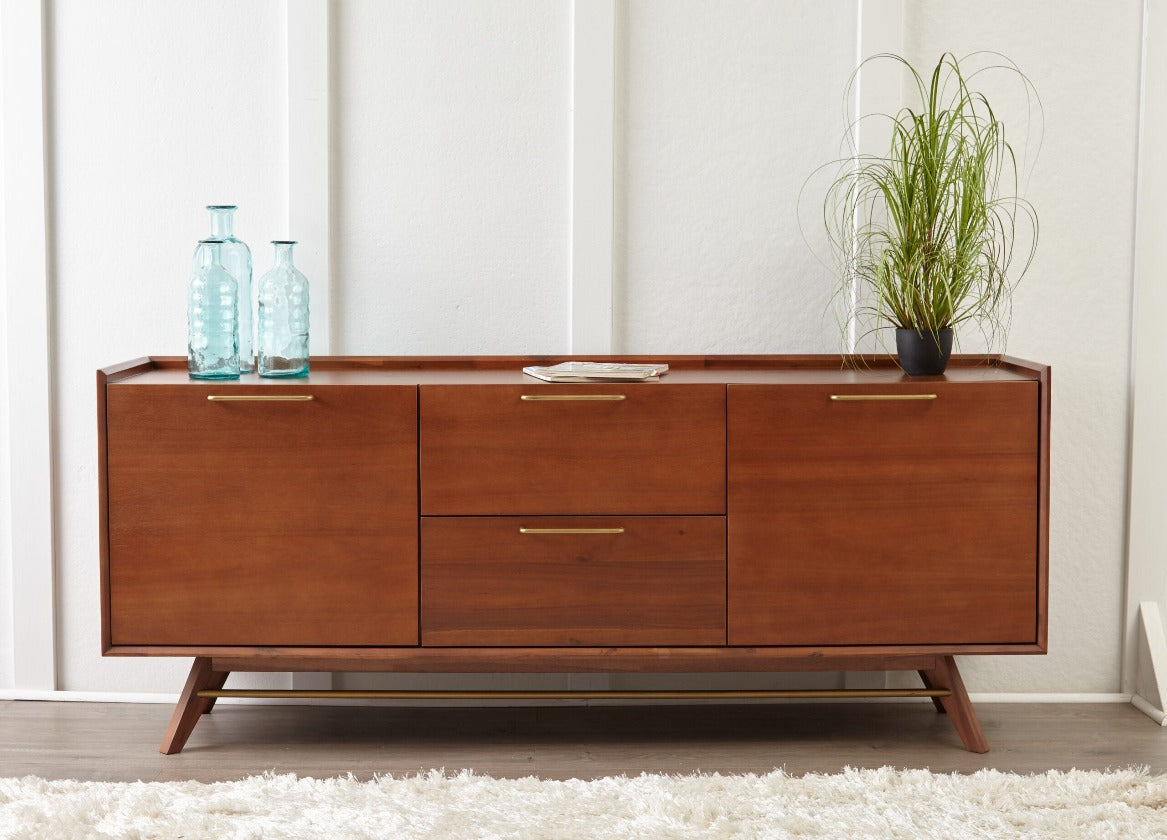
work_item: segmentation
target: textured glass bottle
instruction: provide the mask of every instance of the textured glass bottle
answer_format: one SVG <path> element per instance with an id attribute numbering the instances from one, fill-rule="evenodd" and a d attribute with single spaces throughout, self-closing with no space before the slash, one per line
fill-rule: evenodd
<path id="1" fill-rule="evenodd" d="M 210 238 L 221 240 L 221 260 L 223 267 L 233 275 L 238 285 L 239 357 L 241 374 L 255 371 L 255 303 L 253 295 L 251 252 L 246 244 L 234 236 L 233 217 L 237 207 L 233 205 L 210 205 L 206 207 L 210 214 L 211 230 Z M 201 243 L 194 256 L 196 270 L 202 261 Z"/>
<path id="2" fill-rule="evenodd" d="M 309 292 L 307 279 L 293 264 L 292 251 L 295 241 L 272 241 L 275 248 L 275 264 L 259 281 L 258 373 L 262 377 L 303 377 L 309 373 Z"/>
<path id="3" fill-rule="evenodd" d="M 200 256 L 200 264 L 191 277 L 188 288 L 188 368 L 191 379 L 237 379 L 240 374 L 238 348 L 238 284 L 230 272 L 226 270 L 221 261 L 221 240 L 209 239 L 201 241 L 197 252 Z"/>

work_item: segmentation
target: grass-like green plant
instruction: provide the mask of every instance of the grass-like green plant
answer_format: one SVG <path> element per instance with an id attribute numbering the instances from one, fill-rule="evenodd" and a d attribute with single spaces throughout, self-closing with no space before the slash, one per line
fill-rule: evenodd
<path id="1" fill-rule="evenodd" d="M 891 61 L 901 65 L 920 103 L 889 116 L 892 137 L 886 154 L 853 154 L 836 163 L 838 170 L 825 195 L 823 217 L 828 238 L 840 266 L 835 305 L 843 335 L 857 337 L 856 345 L 891 328 L 909 328 L 935 337 L 939 330 L 967 323 L 978 326 L 988 349 L 1004 346 L 1011 320 L 1011 292 L 1032 263 L 1038 241 L 1038 219 L 1032 204 L 1019 196 L 1019 163 L 1003 125 L 984 94 L 974 89 L 975 76 L 988 70 L 1007 70 L 1021 81 L 1027 104 L 1040 103 L 1028 78 L 1011 62 L 996 55 L 994 64 L 966 75 L 954 54 L 943 54 L 928 78 L 922 77 L 904 57 L 886 53 L 864 61 Z M 859 69 L 846 87 L 845 102 L 851 98 Z M 849 124 L 846 139 L 854 146 L 855 126 Z M 1020 260 L 1013 250 L 1016 241 L 1023 242 Z"/>

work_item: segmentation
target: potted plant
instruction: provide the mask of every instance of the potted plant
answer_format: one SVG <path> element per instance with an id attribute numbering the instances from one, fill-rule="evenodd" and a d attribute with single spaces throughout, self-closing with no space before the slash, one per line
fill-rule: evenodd
<path id="1" fill-rule="evenodd" d="M 837 163 L 839 168 L 825 195 L 824 215 L 827 237 L 841 268 L 836 300 L 842 331 L 860 340 L 895 328 L 899 362 L 907 374 L 938 374 L 944 372 L 957 326 L 970 324 L 980 330 L 987 348 L 1004 347 L 1011 318 L 1011 293 L 1032 262 L 1038 239 L 1038 219 L 1031 204 L 1019 196 L 1019 163 L 1004 127 L 985 95 L 971 86 L 985 70 L 1007 70 L 1021 81 L 1028 102 L 1040 103 L 1028 78 L 1007 59 L 968 75 L 954 54 L 944 53 L 926 80 L 902 57 L 886 53 L 865 61 L 894 61 L 907 71 L 908 89 L 918 97 L 917 108 L 907 106 L 890 116 L 891 142 L 885 154 L 854 154 Z M 854 124 L 847 129 L 847 140 L 854 141 Z M 1015 241 L 1023 258 L 1015 260 Z M 850 96 L 855 74 L 846 92 Z"/>

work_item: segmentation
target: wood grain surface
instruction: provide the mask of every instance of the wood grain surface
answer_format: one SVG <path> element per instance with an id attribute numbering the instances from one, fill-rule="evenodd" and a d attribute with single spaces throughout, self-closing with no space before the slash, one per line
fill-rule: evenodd
<path id="1" fill-rule="evenodd" d="M 927 688 L 948 689 L 952 693 L 948 696 L 934 698 L 934 703 L 939 704 L 940 709 L 949 716 L 964 746 L 969 752 L 981 754 L 989 752 L 989 745 L 980 723 L 972 706 L 954 657 L 948 656 L 940 659 L 937 668 L 921 671 L 921 679 Z"/>
<path id="2" fill-rule="evenodd" d="M 649 387 L 679 383 L 733 383 L 820 384 L 886 382 L 905 382 L 905 375 L 890 356 L 865 357 L 860 365 L 846 365 L 839 355 L 746 354 L 742 355 L 570 356 L 415 356 L 397 357 L 375 356 L 312 356 L 310 374 L 300 384 L 361 385 L 410 384 L 525 384 L 537 387 L 549 384 L 521 373 L 524 365 L 549 365 L 569 360 L 646 363 L 668 363 L 671 371 L 658 382 L 644 383 Z M 944 375 L 933 377 L 913 377 L 911 381 L 1037 381 L 1043 366 L 1011 357 L 953 354 Z M 145 362 L 148 369 L 134 372 L 136 384 L 181 384 L 188 381 L 186 357 L 150 356 L 131 364 Z M 280 380 L 242 380 L 225 383 L 224 387 L 282 386 Z M 111 378 L 119 374 L 124 365 L 115 365 L 103 369 Z"/>
<path id="3" fill-rule="evenodd" d="M 210 383 L 142 388 L 126 382 L 107 389 L 109 549 L 108 609 L 113 644 L 298 645 L 408 645 L 417 643 L 416 390 L 408 387 L 357 389 L 292 385 L 263 387 L 263 394 L 312 392 L 313 402 L 211 402 L 206 398 L 222 388 Z"/>
<path id="4" fill-rule="evenodd" d="M 169 755 L 180 753 L 202 715 L 210 712 L 215 704 L 215 699 L 198 698 L 198 692 L 205 689 L 221 689 L 229 676 L 228 672 L 214 671 L 210 658 L 198 657 L 194 662 L 162 740 L 159 750 L 162 754 Z"/>
<path id="5" fill-rule="evenodd" d="M 761 645 L 1036 643 L 1038 638 L 1039 414 L 1037 383 L 925 383 L 837 388 L 833 386 L 773 387 L 729 386 L 729 532 L 728 539 L 729 643 Z M 882 394 L 934 393 L 935 401 L 833 402 L 831 394 Z"/>
<path id="6" fill-rule="evenodd" d="M 725 508 L 725 386 L 656 384 L 551 386 L 423 386 L 419 388 L 420 429 L 421 511 L 426 515 L 724 514 Z M 525 402 L 522 395 L 622 395 L 621 401 Z"/>
<path id="7" fill-rule="evenodd" d="M 215 670 L 396 672 L 413 673 L 471 673 L 496 672 L 519 673 L 680 673 L 817 671 L 920 670 L 936 668 L 940 653 L 902 647 L 776 648 L 701 646 L 669 647 L 479 647 L 354 648 L 221 648 L 202 651 L 201 655 L 211 655 Z M 1003 653 L 1017 652 L 1016 645 Z"/>
<path id="8" fill-rule="evenodd" d="M 423 517 L 421 537 L 422 645 L 563 645 L 723 645 L 725 641 L 725 517 L 604 517 Z M 625 528 L 621 534 L 522 534 L 519 528 Z"/>
<path id="9" fill-rule="evenodd" d="M 1051 441 L 1052 372 L 1050 366 L 1038 366 L 1040 373 L 1039 421 L 1038 516 L 1038 643 L 1044 653 L 1048 648 L 1049 557 Z"/>

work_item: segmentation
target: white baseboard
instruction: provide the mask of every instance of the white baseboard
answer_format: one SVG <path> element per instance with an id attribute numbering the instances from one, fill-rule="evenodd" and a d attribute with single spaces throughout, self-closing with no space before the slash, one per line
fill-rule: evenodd
<path id="1" fill-rule="evenodd" d="M 16 689 L 0 689 L 0 700 L 114 703 L 143 703 L 176 704 L 180 695 L 175 693 L 109 692 Z"/>
<path id="2" fill-rule="evenodd" d="M 969 693 L 970 700 L 975 703 L 1130 703 L 1133 695 L 1121 693 L 1018 693 Z"/>
<path id="3" fill-rule="evenodd" d="M 59 690 L 0 689 L 0 700 L 116 703 L 150 703 L 174 705 L 178 699 L 178 694 L 156 693 L 72 691 Z M 1155 710 L 1159 717 L 1143 707 L 1148 704 L 1139 697 L 1120 693 L 1047 693 L 972 693 L 969 698 L 975 703 L 1132 703 L 1161 723 L 1165 720 L 1163 711 Z M 316 704 L 374 704 L 385 701 L 323 700 L 293 700 L 238 698 L 223 698 L 219 702 L 225 704 L 295 705 Z M 884 701 L 864 700 L 860 702 L 931 702 L 926 698 L 890 698 Z M 453 701 L 433 701 L 433 705 L 447 705 Z M 459 705 L 478 705 L 478 703 L 459 701 Z M 578 705 L 585 701 L 559 701 Z M 408 705 L 431 705 L 414 702 Z M 533 705 L 528 701 L 520 705 Z"/>

